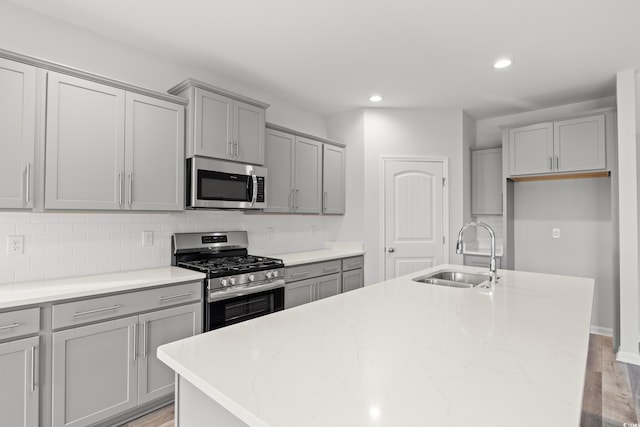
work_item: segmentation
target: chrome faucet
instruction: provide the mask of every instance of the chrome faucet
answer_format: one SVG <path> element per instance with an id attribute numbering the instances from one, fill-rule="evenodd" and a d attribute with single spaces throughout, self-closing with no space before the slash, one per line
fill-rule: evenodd
<path id="1" fill-rule="evenodd" d="M 490 289 L 493 290 L 495 289 L 495 284 L 497 281 L 496 260 L 495 257 L 495 234 L 492 228 L 488 225 L 482 222 L 471 222 L 466 224 L 460 229 L 456 245 L 456 254 L 463 254 L 463 233 L 467 228 L 472 227 L 481 227 L 485 229 L 489 232 L 491 239 L 490 262 L 489 269 L 490 285 Z"/>

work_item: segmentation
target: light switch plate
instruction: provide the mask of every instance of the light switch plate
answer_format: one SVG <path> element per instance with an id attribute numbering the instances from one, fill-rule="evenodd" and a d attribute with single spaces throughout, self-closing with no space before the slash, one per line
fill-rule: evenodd
<path id="1" fill-rule="evenodd" d="M 20 236 L 14 235 L 16 236 L 7 236 L 7 247 L 6 251 L 7 255 L 20 255 L 24 254 L 24 236 Z"/>

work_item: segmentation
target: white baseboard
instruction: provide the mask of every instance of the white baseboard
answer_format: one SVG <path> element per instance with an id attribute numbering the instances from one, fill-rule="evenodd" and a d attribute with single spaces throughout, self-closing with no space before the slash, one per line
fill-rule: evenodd
<path id="1" fill-rule="evenodd" d="M 590 330 L 592 334 L 601 335 L 611 337 L 613 336 L 613 332 L 612 328 L 607 328 L 591 325 L 591 326 Z"/>

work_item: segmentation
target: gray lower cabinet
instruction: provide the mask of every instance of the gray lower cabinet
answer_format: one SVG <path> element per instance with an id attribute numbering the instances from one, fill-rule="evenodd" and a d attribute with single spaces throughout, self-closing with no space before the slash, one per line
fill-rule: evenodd
<path id="1" fill-rule="evenodd" d="M 172 286 L 60 304 L 53 306 L 52 363 L 52 426 L 81 426 L 102 422 L 138 406 L 169 395 L 174 391 L 174 373 L 156 357 L 156 350 L 158 346 L 200 333 L 202 328 L 201 282 L 194 282 Z"/>
<path id="2" fill-rule="evenodd" d="M 0 344 L 0 409 L 1 419 L 0 424 L 8 426 L 30 426 L 39 426 L 39 383 L 38 379 L 39 353 L 39 336 L 11 341 Z"/>
<path id="3" fill-rule="evenodd" d="M 364 286 L 364 274 L 363 269 L 357 269 L 342 273 L 342 292 L 346 292 L 360 288 Z"/>
<path id="4" fill-rule="evenodd" d="M 310 279 L 302 280 L 287 284 L 285 291 L 285 309 L 290 308 L 307 303 L 338 294 L 341 292 L 341 275 L 338 273 L 326 276 L 322 276 Z"/>

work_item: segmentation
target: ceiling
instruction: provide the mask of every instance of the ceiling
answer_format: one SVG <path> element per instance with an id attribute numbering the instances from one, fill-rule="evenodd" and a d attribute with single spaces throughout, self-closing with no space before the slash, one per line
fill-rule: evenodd
<path id="1" fill-rule="evenodd" d="M 207 68 L 213 73 L 244 85 L 260 88 L 301 107 L 326 115 L 372 105 L 368 100 L 369 94 L 378 93 L 385 97 L 376 107 L 405 108 L 461 108 L 477 119 L 492 117 L 614 95 L 616 71 L 640 67 L 640 1 L 630 0 L 372 0 L 12 0 L 16 4 L 83 28 L 152 52 Z M 514 60 L 510 68 L 499 70 L 493 68 L 494 61 L 505 56 Z"/>

